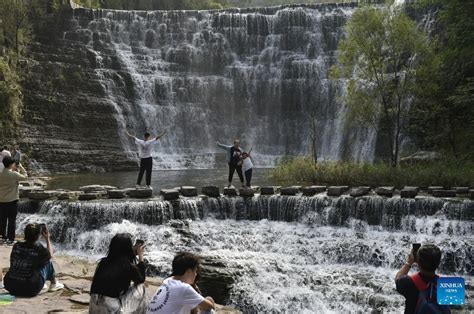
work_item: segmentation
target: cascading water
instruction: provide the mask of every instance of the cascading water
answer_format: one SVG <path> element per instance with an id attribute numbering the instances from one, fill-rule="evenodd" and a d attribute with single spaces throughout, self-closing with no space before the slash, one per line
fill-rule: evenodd
<path id="1" fill-rule="evenodd" d="M 314 197 L 290 196 L 256 196 L 252 198 L 231 197 L 205 198 L 197 197 L 171 202 L 159 200 L 139 201 L 98 201 L 84 202 L 46 201 L 39 204 L 27 202 L 21 204 L 18 231 L 22 230 L 27 222 L 46 222 L 63 252 L 97 258 L 105 253 L 111 238 L 116 232 L 129 232 L 135 237 L 145 239 L 147 246 L 147 258 L 155 272 L 163 276 L 169 274 L 172 257 L 176 251 L 192 251 L 219 260 L 229 268 L 236 270 L 235 283 L 230 291 L 229 302 L 247 313 L 291 312 L 296 313 L 335 313 L 402 312 L 403 300 L 394 289 L 393 277 L 404 262 L 412 243 L 429 241 L 439 245 L 444 253 L 440 269 L 443 274 L 464 276 L 468 286 L 472 286 L 474 255 L 472 250 L 474 222 L 474 201 L 439 199 L 428 197 L 413 199 L 370 197 L 353 198 L 348 196 L 334 198 L 321 194 Z M 472 290 L 467 289 L 467 298 L 473 298 Z M 474 310 L 468 301 L 465 310 Z"/>
<path id="2" fill-rule="evenodd" d="M 95 66 L 109 100 L 114 103 L 120 128 L 128 127 L 140 135 L 146 128 L 155 133 L 166 128 L 170 132 L 156 145 L 157 166 L 163 168 L 208 168 L 214 165 L 216 151 L 215 140 L 230 142 L 234 137 L 241 137 L 246 146 L 254 145 L 254 156 L 258 167 L 272 166 L 276 158 L 285 155 L 309 154 L 312 116 L 317 120 L 318 156 L 326 160 L 337 160 L 350 156 L 356 160 L 371 161 L 374 156 L 376 133 L 367 134 L 356 126 L 345 127 L 345 106 L 337 101 L 344 88 L 341 84 L 332 83 L 329 78 L 329 68 L 334 64 L 337 45 L 343 34 L 343 26 L 357 4 L 326 4 L 247 9 L 236 9 L 209 11 L 123 11 L 76 9 L 73 31 L 65 32 L 65 38 L 79 41 L 90 49 L 90 60 Z M 119 130 L 124 148 L 129 156 L 133 156 L 134 144 L 124 137 L 123 130 Z"/>

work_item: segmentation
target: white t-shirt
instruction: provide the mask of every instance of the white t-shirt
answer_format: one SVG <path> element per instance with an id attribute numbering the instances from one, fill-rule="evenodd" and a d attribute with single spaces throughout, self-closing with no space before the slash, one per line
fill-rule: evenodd
<path id="1" fill-rule="evenodd" d="M 136 138 L 135 139 L 135 143 L 138 147 L 139 151 L 139 157 L 142 158 L 147 158 L 152 157 L 152 147 L 156 142 L 156 140 L 150 140 L 146 141 Z"/>
<path id="2" fill-rule="evenodd" d="M 189 314 L 191 310 L 200 304 L 205 299 L 201 295 L 194 290 L 191 285 L 172 278 L 168 278 L 164 280 L 162 285 L 152 298 L 147 310 L 147 314 Z"/>
<path id="3" fill-rule="evenodd" d="M 248 158 L 243 159 L 243 165 L 242 163 L 243 170 L 244 172 L 248 170 L 253 168 L 253 164 L 250 157 L 246 157 Z"/>
<path id="4" fill-rule="evenodd" d="M 7 157 L 11 157 L 11 153 L 7 150 L 4 150 L 0 152 L 0 170 L 1 172 L 4 168 L 3 162 L 2 162 L 4 158 L 4 157 L 9 156 Z"/>

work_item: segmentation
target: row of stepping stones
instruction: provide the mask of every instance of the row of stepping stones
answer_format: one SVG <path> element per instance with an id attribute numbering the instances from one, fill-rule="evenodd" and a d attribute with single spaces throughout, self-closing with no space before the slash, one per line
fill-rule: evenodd
<path id="1" fill-rule="evenodd" d="M 348 186 L 293 186 L 289 187 L 271 186 L 244 188 L 238 189 L 232 186 L 223 188 L 223 194 L 230 197 L 235 196 L 251 197 L 258 193 L 261 195 L 272 195 L 276 194 L 292 196 L 296 195 L 300 193 L 304 196 L 313 196 L 317 194 L 326 192 L 327 196 L 337 197 L 342 195 L 347 194 L 353 197 L 359 197 L 371 194 L 387 197 L 392 197 L 397 193 L 403 198 L 415 198 L 420 192 L 419 187 L 405 187 L 398 192 L 394 187 L 388 186 L 375 188 L 372 194 L 372 188 L 365 186 L 351 188 Z M 113 199 L 134 198 L 144 199 L 153 197 L 153 190 L 148 188 L 135 188 L 119 189 L 113 186 L 101 185 L 87 185 L 79 188 L 79 191 L 53 190 L 55 191 L 44 190 L 39 187 L 22 187 L 20 190 L 20 196 L 29 198 L 33 200 L 45 200 L 55 198 L 62 200 L 69 200 L 73 199 L 84 200 L 92 200 L 106 198 Z M 426 189 L 427 193 L 434 197 L 470 197 L 474 200 L 474 190 L 471 190 L 467 187 L 458 187 L 448 190 L 440 186 L 433 186 Z M 160 193 L 165 200 L 177 200 L 180 196 L 189 197 L 194 197 L 198 196 L 198 188 L 191 186 L 176 187 L 178 188 L 160 190 Z M 209 197 L 217 197 L 221 196 L 220 189 L 218 186 L 209 185 L 202 187 L 202 194 Z"/>

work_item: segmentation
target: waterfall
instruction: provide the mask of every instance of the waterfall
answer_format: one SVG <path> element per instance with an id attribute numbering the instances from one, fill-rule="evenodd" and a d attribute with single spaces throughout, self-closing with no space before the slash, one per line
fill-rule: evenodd
<path id="1" fill-rule="evenodd" d="M 64 35 L 66 39 L 78 41 L 90 50 L 90 61 L 95 68 L 109 101 L 115 105 L 119 128 L 128 128 L 140 136 L 145 129 L 155 133 L 166 128 L 170 132 L 155 146 L 156 166 L 164 169 L 207 168 L 214 166 L 218 151 L 214 144 L 216 140 L 230 142 L 238 136 L 246 146 L 254 145 L 254 156 L 258 167 L 273 166 L 276 159 L 284 155 L 309 154 L 311 127 L 310 117 L 315 116 L 318 121 L 318 156 L 325 160 L 338 160 L 351 157 L 358 161 L 373 161 L 376 133 L 366 134 L 364 130 L 356 126 L 347 127 L 345 117 L 347 108 L 337 100 L 344 90 L 344 84 L 330 82 L 328 71 L 335 62 L 337 45 L 344 34 L 343 27 L 357 4 L 349 4 L 298 5 L 264 8 L 197 11 L 129 11 L 76 9 L 74 13 L 74 27 Z M 122 137 L 122 146 L 130 158 L 135 158 L 134 144 L 123 135 L 123 130 L 117 130 Z"/>
<path id="2" fill-rule="evenodd" d="M 104 255 L 113 235 L 119 232 L 128 232 L 135 238 L 144 239 L 147 244 L 146 258 L 153 272 L 165 276 L 169 273 L 173 255 L 179 251 L 191 251 L 217 259 L 237 274 L 236 283 L 231 289 L 228 303 L 235 305 L 246 313 L 288 311 L 303 313 L 391 312 L 400 312 L 403 307 L 403 299 L 394 292 L 393 278 L 396 271 L 404 262 L 412 243 L 429 241 L 441 247 L 443 254 L 440 270 L 442 274 L 463 276 L 469 284 L 474 274 L 473 234 L 474 202 L 469 200 L 420 197 L 415 199 L 389 198 L 375 196 L 354 198 L 349 196 L 333 197 L 320 194 L 313 197 L 276 195 L 270 196 L 257 195 L 251 198 L 233 197 L 210 198 L 206 197 L 185 198 L 172 202 L 160 200 L 127 200 L 123 201 L 101 200 L 85 202 L 73 201 L 21 201 L 17 232 L 21 233 L 28 222 L 47 223 L 59 251 L 95 259 Z M 472 290 L 467 290 L 467 298 L 474 297 Z"/>

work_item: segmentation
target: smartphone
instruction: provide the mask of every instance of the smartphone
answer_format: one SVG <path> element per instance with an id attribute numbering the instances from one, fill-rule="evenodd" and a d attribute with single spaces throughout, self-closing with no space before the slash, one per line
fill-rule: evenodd
<path id="1" fill-rule="evenodd" d="M 412 253 L 416 259 L 418 249 L 421 247 L 421 243 L 413 243 L 412 246 Z"/>
<path id="2" fill-rule="evenodd" d="M 144 244 L 144 240 L 138 239 L 137 239 L 135 243 L 135 246 L 143 246 Z"/>
<path id="3" fill-rule="evenodd" d="M 46 230 L 46 224 L 42 223 L 43 224 L 39 224 L 40 233 L 41 233 L 45 232 L 43 231 Z"/>

